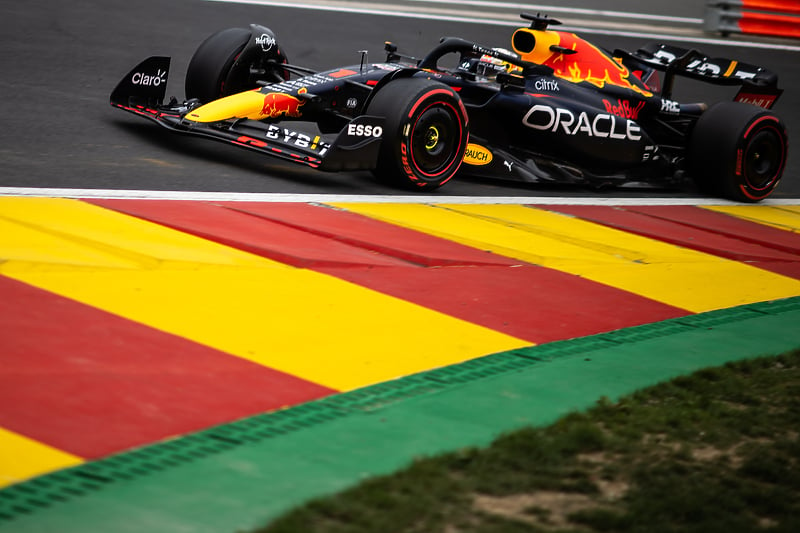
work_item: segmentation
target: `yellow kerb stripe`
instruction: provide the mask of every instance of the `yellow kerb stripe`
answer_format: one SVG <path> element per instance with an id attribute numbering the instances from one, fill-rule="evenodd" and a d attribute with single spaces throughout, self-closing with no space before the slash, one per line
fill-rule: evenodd
<path id="1" fill-rule="evenodd" d="M 5 199 L 0 199 L 0 211 L 8 222 L 0 234 L 0 255 L 9 259 L 0 265 L 1 274 L 176 335 L 337 390 L 349 390 L 489 354 L 525 346 L 531 343 L 320 273 L 298 269 L 141 220 L 75 200 Z"/>
<path id="2" fill-rule="evenodd" d="M 75 466 L 84 462 L 81 458 L 51 447 L 0 427 L 0 488 L 43 474 L 64 468 Z"/>
<path id="3" fill-rule="evenodd" d="M 800 281 L 768 272 L 748 265 L 631 234 L 580 219 L 544 210 L 515 205 L 433 205 L 389 204 L 335 204 L 342 208 L 422 231 L 478 248 L 566 272 L 641 295 L 671 305 L 694 312 L 700 312 L 790 296 L 800 295 Z"/>
<path id="4" fill-rule="evenodd" d="M 730 206 L 711 206 L 707 209 L 724 213 L 754 222 L 771 226 L 788 231 L 796 233 L 800 233 L 800 206 L 775 206 L 734 205 Z"/>

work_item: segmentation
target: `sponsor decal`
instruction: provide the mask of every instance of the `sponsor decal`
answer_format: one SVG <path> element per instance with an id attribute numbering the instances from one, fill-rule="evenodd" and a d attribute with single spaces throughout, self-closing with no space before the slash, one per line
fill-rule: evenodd
<path id="1" fill-rule="evenodd" d="M 749 72 L 745 70 L 739 69 L 739 63 L 735 61 L 722 60 L 722 64 L 712 62 L 706 58 L 695 59 L 686 66 L 686 71 L 695 71 L 703 75 L 707 75 L 728 77 L 732 76 L 739 79 L 751 79 L 756 76 L 756 72 Z M 653 57 L 671 62 L 675 61 L 678 57 L 673 53 L 663 49 L 657 51 Z M 723 74 L 723 67 L 727 67 Z"/>
<path id="2" fill-rule="evenodd" d="M 471 165 L 480 166 L 490 164 L 493 158 L 492 153 L 484 147 L 473 143 L 468 143 L 463 161 L 463 162 Z"/>
<path id="3" fill-rule="evenodd" d="M 377 63 L 372 65 L 374 68 L 382 70 L 388 70 L 392 71 L 397 70 L 401 67 L 395 64 Z"/>
<path id="4" fill-rule="evenodd" d="M 328 143 L 322 142 L 319 136 L 312 137 L 303 133 L 280 127 L 276 125 L 269 125 L 267 132 L 265 134 L 265 138 L 270 140 L 279 142 L 285 145 L 292 145 L 301 148 L 307 148 L 316 151 L 321 156 L 325 154 L 330 146 Z M 259 147 L 265 147 L 270 146 L 266 143 L 252 139 L 247 143 Z"/>
<path id="5" fill-rule="evenodd" d="M 266 148 L 269 146 L 266 142 L 246 136 L 240 136 L 237 140 L 237 142 L 260 148 Z"/>
<path id="6" fill-rule="evenodd" d="M 328 75 L 332 78 L 339 78 L 351 76 L 356 74 L 358 73 L 354 71 L 349 69 L 341 69 L 338 71 L 329 73 Z"/>
<path id="7" fill-rule="evenodd" d="M 680 114 L 680 105 L 678 102 L 666 99 L 662 99 L 661 111 L 666 113 L 675 114 Z"/>
<path id="8" fill-rule="evenodd" d="M 293 96 L 283 93 L 270 92 L 265 95 L 262 108 L 260 112 L 260 119 L 269 118 L 277 118 L 282 116 L 287 117 L 299 117 L 303 114 L 300 109 L 306 102 Z"/>
<path id="9" fill-rule="evenodd" d="M 408 151 L 407 144 L 404 140 L 400 145 L 401 151 L 401 161 L 404 171 L 409 178 L 413 181 L 419 181 L 410 166 L 408 158 Z"/>
<path id="10" fill-rule="evenodd" d="M 299 147 L 309 147 L 311 143 L 312 139 L 310 136 L 285 128 L 281 128 L 275 125 L 270 125 L 265 135 L 269 139 L 278 140 L 287 144 L 293 144 Z"/>
<path id="11" fill-rule="evenodd" d="M 355 98 L 349 98 L 346 102 L 345 107 L 348 109 L 355 109 L 358 105 L 358 100 Z"/>
<path id="12" fill-rule="evenodd" d="M 627 100 L 617 99 L 616 104 L 604 99 L 603 101 L 607 112 L 623 118 L 637 120 L 641 109 L 646 105 L 644 101 L 638 103 L 634 106 Z"/>
<path id="13" fill-rule="evenodd" d="M 590 117 L 586 111 L 582 112 L 576 117 L 572 111 L 564 108 L 554 108 L 547 105 L 539 104 L 532 107 L 522 119 L 523 124 L 533 129 L 556 132 L 561 131 L 569 136 L 582 135 L 593 137 L 637 141 L 641 139 L 641 128 L 633 120 L 620 118 L 613 114 L 599 113 Z"/>
<path id="14" fill-rule="evenodd" d="M 658 154 L 657 156 L 658 147 L 654 145 L 648 145 L 644 147 L 644 152 L 642 156 L 642 162 L 653 161 L 659 158 Z"/>
<path id="15" fill-rule="evenodd" d="M 713 76 L 719 76 L 722 70 L 720 66 L 714 63 L 706 62 L 700 60 L 696 60 L 691 62 L 687 66 L 687 70 L 698 70 L 702 74 L 709 74 Z"/>
<path id="16" fill-rule="evenodd" d="M 347 136 L 366 137 L 371 137 L 378 138 L 382 136 L 382 132 L 383 130 L 381 126 L 376 126 L 360 124 L 348 124 L 347 131 Z"/>
<path id="17" fill-rule="evenodd" d="M 345 77 L 357 74 L 355 71 L 345 69 L 330 73 L 309 75 L 299 78 L 270 85 L 270 90 L 276 92 L 282 92 L 291 93 L 295 91 L 299 93 L 304 90 L 308 90 L 323 84 L 329 84 L 339 78 Z M 378 82 L 373 82 L 372 85 Z"/>
<path id="18" fill-rule="evenodd" d="M 256 44 L 259 44 L 264 52 L 268 52 L 270 50 L 276 45 L 276 41 L 275 37 L 265 33 L 255 39 Z"/>
<path id="19" fill-rule="evenodd" d="M 137 72 L 132 75 L 131 81 L 134 85 L 138 85 L 152 87 L 159 87 L 162 83 L 166 83 L 167 79 L 167 71 L 163 71 L 158 69 L 155 75 Z"/>
<path id="20" fill-rule="evenodd" d="M 560 91 L 557 80 L 539 78 L 534 83 L 535 89 L 542 91 L 558 92 Z"/>
<path id="21" fill-rule="evenodd" d="M 504 160 L 504 164 L 507 168 L 510 173 L 512 171 L 513 163 L 513 162 L 506 160 Z"/>
<path id="22" fill-rule="evenodd" d="M 276 152 L 283 152 L 283 150 L 275 147 L 264 141 L 243 135 L 237 138 L 235 142 L 246 145 L 262 149 L 270 149 Z M 319 143 L 319 137 L 315 137 L 310 147 L 313 150 L 318 151 L 318 156 L 323 156 L 327 151 L 330 146 L 326 143 Z"/>
<path id="23" fill-rule="evenodd" d="M 754 105 L 766 109 L 771 109 L 777 99 L 777 95 L 740 93 L 736 96 L 735 101 Z"/>
<path id="24" fill-rule="evenodd" d="M 753 72 L 748 72 L 740 70 L 737 70 L 733 75 L 737 78 L 746 80 L 751 79 L 756 77 L 757 73 Z"/>
<path id="25" fill-rule="evenodd" d="M 550 67 L 554 70 L 554 75 L 573 83 L 587 82 L 599 88 L 611 85 L 626 88 L 647 97 L 652 97 L 652 93 L 639 86 L 634 80 L 630 70 L 619 61 L 615 60 L 601 49 L 572 33 L 547 30 L 543 31 L 521 29 L 516 31 L 530 34 L 534 43 L 532 50 L 522 53 L 522 59 Z"/>

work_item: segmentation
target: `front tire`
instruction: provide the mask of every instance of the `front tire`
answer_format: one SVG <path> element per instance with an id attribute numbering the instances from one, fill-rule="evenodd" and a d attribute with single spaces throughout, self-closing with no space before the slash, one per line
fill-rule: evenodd
<path id="1" fill-rule="evenodd" d="M 776 115 L 761 108 L 747 104 L 732 102 L 725 102 L 713 106 L 700 117 L 691 134 L 689 145 L 689 170 L 696 183 L 702 191 L 737 201 L 752 203 L 760 201 L 770 195 L 781 179 L 786 163 L 788 144 L 785 126 Z"/>
<path id="2" fill-rule="evenodd" d="M 380 179 L 386 180 L 404 187 L 420 191 L 432 190 L 442 186 L 454 176 L 460 168 L 468 140 L 468 119 L 466 111 L 457 93 L 447 85 L 424 78 L 401 78 L 390 82 L 376 93 L 368 105 L 367 114 L 385 117 L 386 121 L 377 166 L 373 173 Z"/>
<path id="3" fill-rule="evenodd" d="M 258 81 L 277 83 L 288 79 L 288 72 L 276 66 L 287 62 L 287 58 L 275 43 L 266 51 L 250 42 L 259 32 L 274 41 L 275 37 L 269 29 L 251 25 L 251 29 L 233 28 L 220 31 L 209 36 L 196 50 L 188 66 L 185 81 L 186 99 L 198 99 L 203 103 L 258 87 Z"/>

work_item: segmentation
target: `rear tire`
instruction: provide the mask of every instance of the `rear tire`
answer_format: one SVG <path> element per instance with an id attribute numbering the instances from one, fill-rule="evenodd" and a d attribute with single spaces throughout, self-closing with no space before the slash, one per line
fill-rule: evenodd
<path id="1" fill-rule="evenodd" d="M 229 95 L 238 93 L 258 87 L 258 81 L 267 81 L 275 83 L 288 79 L 288 74 L 285 70 L 266 65 L 268 60 L 284 63 L 288 62 L 285 56 L 276 46 L 268 52 L 262 52 L 260 47 L 247 47 L 253 33 L 252 29 L 232 28 L 214 33 L 200 45 L 194 54 L 188 66 L 185 81 L 185 91 L 187 100 L 195 98 L 204 103 Z M 251 70 L 262 70 L 259 75 L 253 75 Z"/>
<path id="2" fill-rule="evenodd" d="M 401 78 L 390 82 L 376 93 L 368 106 L 366 114 L 385 117 L 386 121 L 377 166 L 373 173 L 380 179 L 389 181 L 404 187 L 420 191 L 433 190 L 443 185 L 453 177 L 460 168 L 468 141 L 468 119 L 466 111 L 457 93 L 447 85 L 424 78 Z"/>
<path id="3" fill-rule="evenodd" d="M 752 105 L 734 102 L 725 102 L 714 105 L 700 117 L 690 137 L 688 159 L 690 173 L 701 191 L 737 201 L 753 203 L 760 201 L 770 195 L 782 177 L 787 157 L 788 144 L 785 126 L 777 116 L 770 112 Z"/>

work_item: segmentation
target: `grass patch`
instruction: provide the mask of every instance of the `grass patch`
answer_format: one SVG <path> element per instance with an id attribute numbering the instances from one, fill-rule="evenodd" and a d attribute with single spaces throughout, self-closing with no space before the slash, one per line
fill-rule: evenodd
<path id="1" fill-rule="evenodd" d="M 465 449 L 432 458 L 421 459 L 396 474 L 371 479 L 339 494 L 318 499 L 281 517 L 257 533 L 310 532 L 340 533 L 409 532 L 441 533 L 594 532 L 800 532 L 800 350 L 779 356 L 760 358 L 705 370 L 639 391 L 616 402 L 602 399 L 588 412 L 570 414 L 549 427 L 524 429 L 500 436 L 486 449 Z"/>

